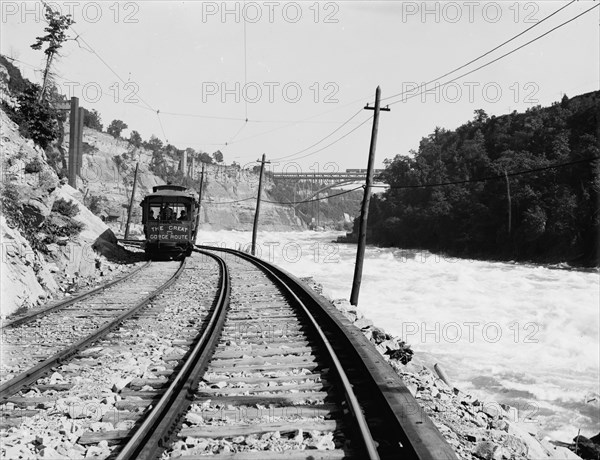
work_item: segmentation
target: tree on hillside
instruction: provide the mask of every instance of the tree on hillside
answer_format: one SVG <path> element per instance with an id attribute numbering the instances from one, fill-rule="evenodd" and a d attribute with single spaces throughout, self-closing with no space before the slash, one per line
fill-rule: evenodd
<path id="1" fill-rule="evenodd" d="M 26 81 L 26 88 L 17 96 L 18 106 L 15 110 L 10 110 L 9 115 L 14 122 L 18 124 L 20 133 L 25 137 L 33 139 L 35 143 L 45 149 L 50 145 L 50 143 L 59 137 L 60 131 L 58 122 L 61 118 L 61 114 L 53 108 L 48 100 L 43 100 L 39 103 L 39 96 L 41 89 L 39 85 Z"/>
<path id="2" fill-rule="evenodd" d="M 143 147 L 156 153 L 161 151 L 163 147 L 163 143 L 159 138 L 152 134 L 149 141 L 144 141 L 142 144 Z"/>
<path id="3" fill-rule="evenodd" d="M 58 12 L 53 11 L 48 5 L 44 4 L 45 10 L 45 16 L 48 26 L 43 30 L 48 33 L 41 37 L 36 37 L 36 42 L 30 47 L 36 50 L 40 50 L 45 42 L 48 47 L 43 51 L 46 55 L 46 63 L 43 76 L 43 83 L 38 98 L 38 103 L 43 100 L 47 86 L 50 73 L 51 66 L 54 58 L 63 44 L 68 39 L 66 32 L 74 22 L 70 15 L 62 15 Z"/>
<path id="4" fill-rule="evenodd" d="M 113 120 L 110 124 L 107 129 L 107 133 L 111 135 L 116 138 L 118 138 L 123 130 L 128 128 L 127 124 L 120 120 Z"/>
<path id="5" fill-rule="evenodd" d="M 217 163 L 222 163 L 224 159 L 223 157 L 223 153 L 219 150 L 218 150 L 212 154 L 212 156 Z"/>
<path id="6" fill-rule="evenodd" d="M 90 111 L 84 108 L 84 126 L 94 129 L 98 131 L 103 131 L 103 126 L 101 122 L 100 114 L 94 108 Z"/>
<path id="7" fill-rule="evenodd" d="M 595 158 L 600 154 L 598 146 L 598 102 L 600 95 L 599 91 L 569 99 L 564 99 L 548 108 L 532 107 L 525 112 L 489 117 L 481 110 L 476 111 L 474 119 L 453 130 L 435 129 L 433 133 L 421 140 L 418 151 L 386 161 L 386 169 L 381 176 L 392 188 L 371 200 L 368 241 L 378 244 L 443 251 L 456 255 L 524 260 L 553 261 L 564 260 L 587 264 L 598 264 L 598 235 L 600 228 L 597 199 L 600 182 L 600 163 L 587 162 L 562 166 L 566 163 Z M 558 167 L 545 170 L 539 170 L 553 165 Z"/>
<path id="8" fill-rule="evenodd" d="M 130 145 L 131 143 L 134 147 L 138 148 L 142 145 L 143 141 L 141 136 L 138 131 L 134 130 L 130 133 L 129 141 Z"/>
<path id="9" fill-rule="evenodd" d="M 199 160 L 203 163 L 211 164 L 213 163 L 213 159 L 212 158 L 209 154 L 205 152 L 201 152 L 199 158 Z"/>

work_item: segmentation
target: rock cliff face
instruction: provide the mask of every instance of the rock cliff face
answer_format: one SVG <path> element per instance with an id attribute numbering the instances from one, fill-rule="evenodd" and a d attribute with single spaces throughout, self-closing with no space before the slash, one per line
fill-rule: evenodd
<path id="1" fill-rule="evenodd" d="M 206 188 L 203 193 L 201 221 L 202 227 L 208 230 L 216 230 L 220 229 L 245 231 L 252 229 L 257 196 L 259 178 L 256 173 L 234 167 L 222 167 L 215 165 L 209 165 L 205 177 Z M 261 230 L 275 231 L 300 230 L 305 228 L 303 221 L 296 216 L 292 207 L 268 202 L 273 200 L 268 191 L 274 186 L 271 182 L 265 180 L 265 186 L 261 196 L 260 225 Z"/>
<path id="2" fill-rule="evenodd" d="M 135 165 L 139 162 L 138 179 L 132 219 L 133 225 L 131 234 L 141 234 L 139 203 L 146 194 L 151 192 L 153 186 L 166 183 L 151 171 L 152 152 L 143 148 L 136 148 L 122 139 L 116 139 L 108 134 L 85 128 L 83 137 L 84 149 L 81 173 L 78 179 L 77 187 L 85 197 L 87 203 L 96 200 L 100 209 L 94 209 L 110 220 L 117 220 L 111 227 L 119 233 L 123 231 L 133 183 Z M 202 199 L 201 225 L 205 228 L 213 230 L 224 229 L 251 230 L 253 221 L 258 185 L 258 176 L 254 171 L 243 170 L 236 166 L 213 165 L 205 165 L 205 182 Z M 261 229 L 282 231 L 289 230 L 299 230 L 306 228 L 302 220 L 295 216 L 294 210 L 289 206 L 266 202 L 273 201 L 268 191 L 274 185 L 267 181 L 263 191 L 260 220 Z M 180 162 L 165 155 L 166 166 L 177 170 Z M 68 126 L 66 126 L 64 150 L 68 152 Z M 197 164 L 193 176 L 199 178 L 201 168 Z"/>
<path id="3" fill-rule="evenodd" d="M 86 285 L 111 271 L 120 271 L 114 261 L 123 259 L 125 255 L 116 245 L 116 238 L 112 231 L 83 205 L 83 197 L 79 192 L 65 184 L 48 164 L 44 151 L 19 134 L 18 126 L 10 120 L 4 112 L 0 110 L 0 148 L 2 152 L 2 185 L 1 189 L 2 213 L 0 223 L 2 256 L 1 261 L 1 303 L 0 316 L 6 316 L 21 307 L 31 307 Z"/>

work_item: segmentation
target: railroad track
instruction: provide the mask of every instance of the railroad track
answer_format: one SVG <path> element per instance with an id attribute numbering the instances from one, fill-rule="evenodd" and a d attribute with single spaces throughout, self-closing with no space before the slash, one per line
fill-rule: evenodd
<path id="1" fill-rule="evenodd" d="M 367 339 L 340 314 L 292 276 L 275 267 L 237 251 L 213 249 L 191 256 L 181 281 L 158 296 L 148 308 L 126 320 L 86 352 L 78 352 L 72 361 L 53 367 L 52 377 L 30 377 L 21 394 L 8 397 L 0 408 L 4 421 L 15 415 L 15 408 L 21 409 L 20 427 L 51 427 L 63 434 L 60 455 L 95 456 L 114 459 L 155 458 L 195 458 L 207 454 L 214 459 L 319 459 L 358 458 L 456 459 L 455 455 L 396 374 Z M 112 389 L 107 384 L 107 371 L 120 373 Z M 65 409 L 80 394 L 74 406 Z M 92 382 L 80 389 L 82 381 Z"/>
<path id="2" fill-rule="evenodd" d="M 3 401 L 50 371 L 52 367 L 74 355 L 108 333 L 126 319 L 133 315 L 153 298 L 172 284 L 182 272 L 185 264 L 176 262 L 162 263 L 148 262 L 125 276 L 109 283 L 74 297 L 60 301 L 18 317 L 2 326 L 2 356 L 0 372 L 0 401 Z"/>
<path id="3" fill-rule="evenodd" d="M 399 377 L 358 330 L 350 330 L 349 323 L 290 275 L 262 261 L 233 250 L 219 250 L 227 253 L 219 258 L 223 273 L 222 283 L 231 275 L 231 296 L 222 296 L 194 349 L 167 391 L 163 392 L 126 444 L 120 447 L 115 459 L 176 458 L 191 459 L 206 455 L 214 459 L 377 459 L 381 458 L 434 459 L 456 459 L 455 454 L 403 384 Z"/>

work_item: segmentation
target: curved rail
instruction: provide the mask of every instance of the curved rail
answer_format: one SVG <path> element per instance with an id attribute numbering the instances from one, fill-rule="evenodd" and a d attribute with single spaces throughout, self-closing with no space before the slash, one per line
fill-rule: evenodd
<path id="1" fill-rule="evenodd" d="M 173 284 L 181 274 L 185 266 L 185 259 L 175 274 L 161 286 L 137 303 L 131 308 L 113 320 L 102 326 L 91 334 L 61 351 L 53 355 L 44 361 L 14 377 L 0 386 L 0 401 L 5 400 L 19 391 L 26 386 L 34 382 L 45 374 L 50 371 L 52 367 L 68 358 L 107 334 L 124 320 L 130 317 L 143 307 L 155 297 Z"/>
<path id="2" fill-rule="evenodd" d="M 15 327 L 24 323 L 31 321 L 35 318 L 48 314 L 54 311 L 68 306 L 76 302 L 84 299 L 90 296 L 129 279 L 143 269 L 149 266 L 151 262 L 150 261 L 135 269 L 122 277 L 97 287 L 78 295 L 60 301 L 43 309 L 33 311 L 23 316 L 2 324 L 1 328 Z"/>
<path id="3" fill-rule="evenodd" d="M 174 429 L 184 411 L 192 402 L 187 396 L 192 393 L 200 378 L 217 344 L 225 318 L 231 291 L 229 271 L 223 259 L 207 252 L 195 250 L 213 258 L 219 263 L 221 275 L 220 280 L 219 293 L 213 313 L 202 334 L 197 340 L 185 363 L 171 384 L 118 455 L 115 460 L 156 458 L 159 451 Z"/>
<path id="4" fill-rule="evenodd" d="M 294 292 L 291 287 L 266 264 L 261 260 L 250 256 L 244 253 L 237 253 L 238 256 L 249 261 L 257 266 L 273 278 L 294 300 L 300 307 L 310 322 L 326 350 L 329 358 L 333 364 L 343 388 L 347 403 L 358 426 L 362 442 L 366 451 L 369 460 L 379 460 L 380 457 L 366 420 L 353 389 L 349 379 L 346 374 L 338 357 L 326 336 L 323 330 L 305 304 Z"/>
<path id="5" fill-rule="evenodd" d="M 394 369 L 388 365 L 384 365 L 381 356 L 370 341 L 358 330 L 347 327 L 347 321 L 335 310 L 296 277 L 281 268 L 243 252 L 227 248 L 199 246 L 199 248 L 235 254 L 255 263 L 266 267 L 280 278 L 286 281 L 296 297 L 302 298 L 311 312 L 320 314 L 327 327 L 336 332 L 343 340 L 345 350 L 353 352 L 355 356 L 354 365 L 362 367 L 372 384 L 379 394 L 378 401 L 381 405 L 381 414 L 385 414 L 394 423 L 393 430 L 397 430 L 398 436 L 406 453 L 405 459 L 432 460 L 457 460 L 456 454 L 404 384 Z"/>

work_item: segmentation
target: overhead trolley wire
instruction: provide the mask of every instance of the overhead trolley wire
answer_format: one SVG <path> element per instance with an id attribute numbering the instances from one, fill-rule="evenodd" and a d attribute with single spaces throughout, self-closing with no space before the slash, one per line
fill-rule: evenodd
<path id="1" fill-rule="evenodd" d="M 77 34 L 76 41 L 81 40 L 89 49 L 88 51 L 95 55 L 123 84 L 127 83 L 102 57 L 73 27 L 70 28 Z M 138 94 L 137 97 L 139 97 L 140 101 L 147 106 L 147 108 L 153 111 L 157 111 L 149 104 Z"/>
<path id="2" fill-rule="evenodd" d="M 160 111 L 156 109 L 156 113 L 161 130 L 166 143 L 168 144 L 169 143 L 163 126 L 162 121 L 160 117 Z"/>

